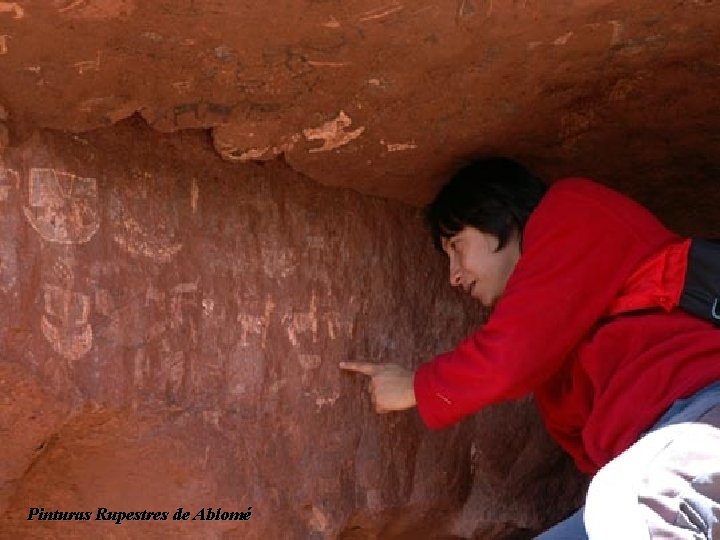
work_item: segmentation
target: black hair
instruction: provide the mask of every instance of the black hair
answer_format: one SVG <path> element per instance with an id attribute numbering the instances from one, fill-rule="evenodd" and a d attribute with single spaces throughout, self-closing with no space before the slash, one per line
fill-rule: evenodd
<path id="1" fill-rule="evenodd" d="M 459 232 L 466 226 L 472 226 L 483 232 L 496 236 L 499 241 L 497 252 L 504 247 L 512 234 L 516 232 L 521 236 L 525 225 L 530 215 L 545 194 L 547 187 L 542 181 L 517 161 L 504 157 L 487 157 L 472 161 L 458 170 L 442 188 L 431 203 L 425 209 L 425 217 L 436 248 L 442 252 L 442 239 L 451 237 Z"/>

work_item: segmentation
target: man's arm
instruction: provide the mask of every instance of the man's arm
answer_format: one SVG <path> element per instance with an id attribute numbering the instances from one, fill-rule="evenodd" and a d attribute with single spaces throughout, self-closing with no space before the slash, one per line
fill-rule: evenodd
<path id="1" fill-rule="evenodd" d="M 649 211 L 623 195 L 591 182 L 575 179 L 558 182 L 548 193 L 526 225 L 523 238 L 523 252 L 503 294 L 485 325 L 458 345 L 455 349 L 419 366 L 414 381 L 418 411 L 425 424 L 434 429 L 448 426 L 490 404 L 517 398 L 532 392 L 544 384 L 562 368 L 567 358 L 589 334 L 608 309 L 630 275 L 647 256 L 678 237 L 666 229 Z"/>

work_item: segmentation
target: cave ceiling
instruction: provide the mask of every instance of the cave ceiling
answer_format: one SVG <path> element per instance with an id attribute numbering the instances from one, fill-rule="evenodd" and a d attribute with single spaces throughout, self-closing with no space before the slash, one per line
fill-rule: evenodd
<path id="1" fill-rule="evenodd" d="M 82 133 L 137 115 L 156 131 L 205 130 L 219 157 L 236 163 L 283 159 L 295 170 L 319 182 L 415 204 L 426 203 L 451 169 L 470 155 L 499 152 L 523 159 L 547 176 L 584 173 L 623 186 L 643 183 L 642 171 L 666 171 L 667 178 L 681 178 L 689 171 L 717 171 L 720 152 L 718 82 L 720 74 L 720 3 L 713 0 L 648 1 L 590 0 L 420 0 L 413 2 L 390 0 L 291 0 L 268 2 L 217 0 L 31 0 L 0 3 L 0 101 L 6 112 L 10 145 L 19 143 L 40 127 Z"/>

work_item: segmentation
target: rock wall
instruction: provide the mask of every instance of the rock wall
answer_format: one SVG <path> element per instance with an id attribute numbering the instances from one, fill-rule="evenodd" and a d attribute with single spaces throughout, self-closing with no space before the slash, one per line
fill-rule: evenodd
<path id="1" fill-rule="evenodd" d="M 362 378 L 337 371 L 340 359 L 395 360 L 412 366 L 457 342 L 480 318 L 446 286 L 444 262 L 430 249 L 417 209 L 310 181 L 418 204 L 428 201 L 455 163 L 475 151 L 516 155 L 547 178 L 584 174 L 633 195 L 680 233 L 718 236 L 718 101 L 720 5 L 717 1 L 513 0 L 306 2 L 139 2 L 135 0 L 0 1 L 0 436 L 0 537 L 343 538 L 528 538 L 576 505 L 584 481 L 548 440 L 528 401 L 494 407 L 450 430 L 430 434 L 413 412 L 379 417 L 371 412 Z M 252 512 L 250 521 L 72 522 L 26 520 L 30 507 L 71 511 L 173 511 L 179 507 L 196 512 L 203 506 Z"/>
<path id="2" fill-rule="evenodd" d="M 601 179 L 634 180 L 638 171 L 659 170 L 683 176 L 687 161 L 718 165 L 720 113 L 716 91 L 720 77 L 720 3 L 716 0 L 414 0 L 239 2 L 232 0 L 179 0 L 175 2 L 127 0 L 0 1 L 0 101 L 13 113 L 13 134 L 45 127 L 79 132 L 108 125 L 137 113 L 158 131 L 209 128 L 217 153 L 234 162 L 272 160 L 281 155 L 292 167 L 317 181 L 414 203 L 426 202 L 461 158 L 477 151 L 515 155 L 547 176 L 582 173 Z"/>
<path id="3" fill-rule="evenodd" d="M 4 442 L 0 457 L 0 537 L 89 537 L 319 538 L 524 538 L 562 516 L 576 503 L 584 481 L 546 437 L 528 401 L 494 407 L 452 429 L 431 434 L 413 412 L 379 416 L 373 413 L 361 378 L 341 372 L 336 364 L 345 358 L 396 361 L 412 366 L 451 346 L 480 319 L 446 284 L 444 260 L 434 253 L 416 208 L 310 182 L 279 161 L 241 167 L 221 161 L 204 131 L 160 135 L 136 119 L 82 135 L 44 131 L 4 152 L 0 176 L 0 425 Z M 252 513 L 247 521 L 173 521 L 178 506 L 195 516 L 202 507 Z M 170 511 L 166 521 L 107 521 L 95 519 L 99 507 L 121 512 Z M 31 508 L 93 513 L 90 521 L 27 520 Z"/>

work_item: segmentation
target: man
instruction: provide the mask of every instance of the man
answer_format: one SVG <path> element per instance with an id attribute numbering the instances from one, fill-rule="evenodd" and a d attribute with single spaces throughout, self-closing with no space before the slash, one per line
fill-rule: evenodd
<path id="1" fill-rule="evenodd" d="M 370 376 L 370 395 L 378 413 L 417 407 L 422 420 L 432 429 L 446 427 L 487 405 L 533 393 L 549 433 L 573 457 L 578 467 L 593 476 L 584 508 L 538 538 L 545 540 L 585 538 L 615 540 L 657 538 L 720 538 L 720 329 L 675 307 L 684 278 L 688 241 L 667 230 L 650 212 L 623 195 L 586 179 L 560 179 L 548 189 L 520 164 L 504 158 L 480 159 L 460 170 L 429 205 L 426 213 L 435 244 L 448 256 L 451 282 L 492 310 L 486 324 L 452 350 L 420 366 L 415 373 L 395 364 L 340 363 L 342 368 Z"/>

